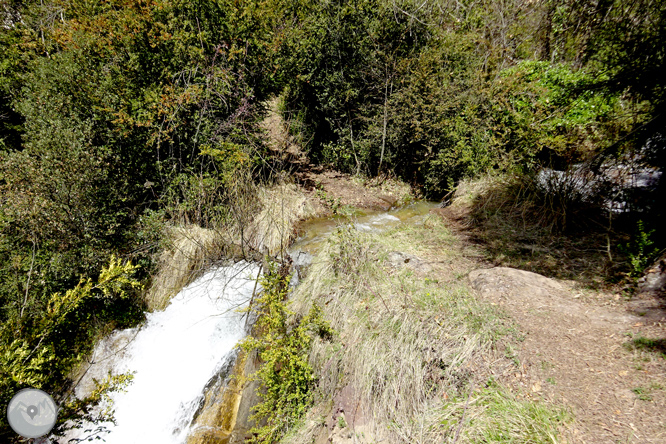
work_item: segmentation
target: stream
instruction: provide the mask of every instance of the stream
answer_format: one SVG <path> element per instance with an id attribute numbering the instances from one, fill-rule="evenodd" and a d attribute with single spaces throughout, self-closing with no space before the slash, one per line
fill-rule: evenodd
<path id="1" fill-rule="evenodd" d="M 115 332 L 97 345 L 92 358 L 94 362 L 77 386 L 76 393 L 80 398 L 94 389 L 94 379 L 102 380 L 109 374 L 132 373 L 134 379 L 124 392 L 111 393 L 117 424 L 106 423 L 107 433 L 98 435 L 109 444 L 153 443 L 176 444 L 185 443 L 193 430 L 192 421 L 204 398 L 207 385 L 234 357 L 233 348 L 246 334 L 245 319 L 237 309 L 246 306 L 252 294 L 258 271 L 258 265 L 240 262 L 234 265 L 212 269 L 189 285 L 173 298 L 165 310 L 146 314 L 146 322 L 140 327 Z M 317 218 L 302 225 L 301 234 L 290 248 L 291 254 L 313 256 L 339 223 L 350 222 L 359 230 L 380 232 L 403 223 L 420 224 L 435 202 L 416 202 L 403 207 L 385 212 L 358 212 L 351 217 Z M 95 431 L 78 430 L 66 437 L 63 442 L 73 438 L 80 440 L 97 436 Z"/>
<path id="2" fill-rule="evenodd" d="M 380 232 L 397 226 L 403 223 L 416 225 L 421 223 L 430 210 L 437 206 L 437 202 L 417 201 L 407 205 L 387 211 L 366 211 L 358 210 L 351 216 L 340 216 L 321 218 L 314 218 L 306 222 L 301 229 L 302 233 L 290 247 L 290 252 L 303 251 L 315 255 L 330 233 L 334 231 L 340 223 L 352 223 L 358 231 L 373 232 Z"/>

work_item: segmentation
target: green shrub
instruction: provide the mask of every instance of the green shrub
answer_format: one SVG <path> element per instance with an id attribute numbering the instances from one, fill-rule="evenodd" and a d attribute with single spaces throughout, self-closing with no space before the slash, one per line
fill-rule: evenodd
<path id="1" fill-rule="evenodd" d="M 498 129 L 498 141 L 508 152 L 513 152 L 517 161 L 523 165 L 530 166 L 538 162 L 562 169 L 566 166 L 587 157 L 598 148 L 608 134 L 619 130 L 615 127 L 623 123 L 613 120 L 620 102 L 618 94 L 607 92 L 594 87 L 604 79 L 582 69 L 576 70 L 567 65 L 536 61 L 524 61 L 511 68 L 503 70 L 493 85 L 494 122 Z"/>
<path id="2" fill-rule="evenodd" d="M 654 243 L 653 236 L 655 230 L 646 230 L 643 221 L 639 219 L 634 235 L 629 243 L 618 246 L 619 250 L 628 256 L 630 263 L 630 267 L 629 276 L 635 279 L 640 278 L 645 270 L 660 252 L 658 248 L 653 247 Z"/>
<path id="3" fill-rule="evenodd" d="M 252 442 L 270 444 L 277 441 L 305 412 L 312 400 L 312 392 L 315 382 L 315 376 L 307 358 L 314 335 L 325 338 L 333 334 L 327 322 L 322 319 L 319 307 L 313 306 L 309 314 L 301 319 L 293 319 L 294 313 L 287 308 L 288 276 L 281 275 L 276 268 L 275 264 L 271 264 L 266 272 L 261 278 L 262 291 L 255 301 L 251 309 L 259 315 L 254 328 L 256 335 L 243 340 L 239 347 L 248 352 L 256 350 L 261 362 L 259 369 L 252 377 L 261 381 L 262 385 L 259 394 L 262 400 L 255 408 L 253 418 L 259 425 L 263 421 L 265 425 L 255 427 L 251 432 L 255 434 Z"/>
<path id="4" fill-rule="evenodd" d="M 43 308 L 21 311 L 22 316 L 14 316 L 0 325 L 0 404 L 6 405 L 14 393 L 25 387 L 41 388 L 50 392 L 57 398 L 62 397 L 69 386 L 68 376 L 73 367 L 92 349 L 99 334 L 116 324 L 125 327 L 134 326 L 143 317 L 136 297 L 141 285 L 134 277 L 137 267 L 128 262 L 124 263 L 116 257 L 112 257 L 108 266 L 103 268 L 96 282 L 90 279 L 81 279 L 77 286 L 63 293 L 52 294 Z M 58 420 L 60 425 L 69 417 L 89 418 L 91 403 L 98 402 L 103 398 L 94 396 L 86 401 L 57 400 L 68 404 L 68 414 Z M 106 389 L 116 389 L 126 378 L 107 381 Z M 8 432 L 9 427 L 4 416 L 0 421 L 0 436 Z M 116 308 L 119 304 L 124 307 L 120 310 Z M 103 396 L 103 390 L 97 394 Z"/>

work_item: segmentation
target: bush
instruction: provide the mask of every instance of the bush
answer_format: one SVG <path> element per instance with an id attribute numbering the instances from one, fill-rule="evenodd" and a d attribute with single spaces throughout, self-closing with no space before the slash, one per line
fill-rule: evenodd
<path id="1" fill-rule="evenodd" d="M 327 322 L 322 319 L 320 309 L 314 305 L 309 314 L 301 319 L 293 319 L 294 313 L 287 309 L 288 277 L 280 273 L 272 263 L 261 278 L 262 291 L 251 308 L 259 317 L 254 327 L 255 337 L 248 337 L 240 343 L 240 347 L 247 352 L 257 350 L 261 363 L 259 369 L 252 377 L 262 381 L 262 387 L 258 393 L 263 400 L 255 407 L 253 418 L 258 425 L 262 422 L 266 425 L 256 427 L 250 432 L 255 434 L 252 442 L 271 444 L 277 441 L 305 412 L 312 400 L 312 390 L 315 384 L 313 369 L 307 360 L 314 334 L 323 337 L 331 336 L 332 332 Z"/>
<path id="2" fill-rule="evenodd" d="M 23 305 L 19 313 L 3 323 L 0 330 L 0 403 L 6 405 L 15 392 L 27 386 L 44 389 L 52 394 L 56 400 L 67 404 L 67 415 L 59 418 L 60 429 L 67 418 L 84 417 L 89 418 L 91 403 L 101 401 L 104 390 L 98 391 L 97 396 L 84 401 L 70 402 L 65 396 L 70 383 L 68 376 L 73 367 L 91 350 L 97 337 L 103 332 L 115 326 L 128 327 L 136 325 L 143 315 L 137 295 L 141 285 L 134 277 L 137 267 L 128 262 L 124 263 L 118 258 L 112 257 L 108 266 L 103 268 L 96 282 L 90 279 L 82 279 L 77 286 L 63 293 L 53 293 L 43 307 L 30 307 L 27 311 Z M 0 421 L 0 436 L 12 436 L 5 416 Z M 116 389 L 122 380 L 111 380 L 106 382 L 106 389 Z"/>
<path id="3" fill-rule="evenodd" d="M 514 154 L 515 160 L 529 168 L 538 163 L 560 169 L 590 157 L 608 135 L 618 132 L 623 122 L 613 120 L 621 101 L 617 94 L 605 92 L 594 86 L 604 79 L 584 70 L 576 70 L 565 64 L 552 64 L 548 62 L 524 61 L 513 67 L 502 71 L 493 86 L 493 119 L 497 128 L 498 143 Z"/>

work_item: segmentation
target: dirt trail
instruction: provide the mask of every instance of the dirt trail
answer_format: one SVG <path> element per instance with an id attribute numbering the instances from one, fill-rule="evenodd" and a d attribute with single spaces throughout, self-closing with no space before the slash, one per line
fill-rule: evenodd
<path id="1" fill-rule="evenodd" d="M 296 183 L 300 185 L 304 193 L 312 200 L 318 215 L 330 215 L 332 209 L 341 206 L 347 206 L 359 209 L 381 210 L 385 211 L 401 203 L 404 199 L 412 197 L 410 187 L 400 181 L 383 178 L 377 178 L 373 180 L 367 180 L 312 164 L 307 155 L 293 136 L 289 134 L 288 126 L 279 112 L 279 104 L 278 99 L 273 99 L 265 103 L 268 111 L 261 127 L 266 131 L 268 146 L 273 153 L 274 160 L 282 162 L 285 169 L 290 171 Z"/>
<path id="2" fill-rule="evenodd" d="M 538 274 L 506 267 L 496 267 L 472 271 L 469 275 L 470 283 L 480 297 L 500 307 L 515 323 L 523 339 L 516 350 L 507 350 L 505 354 L 517 364 L 491 369 L 499 380 L 523 396 L 570 407 L 576 417 L 572 428 L 562 433 L 570 443 L 666 443 L 666 355 L 644 350 L 634 350 L 627 346 L 642 338 L 666 338 L 666 324 L 652 321 L 660 318 L 635 316 L 627 312 L 628 306 L 618 301 L 619 296 L 579 289 L 575 284 L 545 277 Z M 313 167 L 284 130 L 284 123 L 275 111 L 276 103 L 271 103 L 272 112 L 265 126 L 274 143 L 273 150 L 284 152 L 284 158 L 293 165 L 295 179 L 313 199 L 322 202 L 321 214 L 334 202 L 359 208 L 388 209 L 397 203 L 408 190 L 394 182 L 368 183 L 344 174 Z M 462 253 L 458 264 L 449 264 L 452 271 L 432 270 L 445 274 L 474 267 L 484 261 L 467 254 L 470 243 L 467 236 L 470 226 L 440 210 L 434 210 L 457 235 Z M 442 252 L 428 251 L 434 256 Z M 658 339 L 659 344 L 666 343 L 665 339 Z"/>
<path id="3" fill-rule="evenodd" d="M 660 326 L 645 327 L 640 318 L 629 314 L 619 307 L 605 307 L 581 301 L 581 294 L 570 285 L 530 272 L 503 267 L 471 271 L 468 279 L 481 297 L 501 307 L 518 325 L 521 333 L 524 337 L 516 356 L 520 363 L 519 370 L 511 369 L 500 375 L 503 381 L 531 396 L 568 405 L 573 409 L 576 419 L 573 430 L 569 432 L 569 441 L 584 443 L 666 443 L 666 398 L 663 387 L 666 382 L 665 361 L 660 357 L 643 356 L 629 351 L 624 345 L 630 339 L 627 334 L 664 332 Z"/>

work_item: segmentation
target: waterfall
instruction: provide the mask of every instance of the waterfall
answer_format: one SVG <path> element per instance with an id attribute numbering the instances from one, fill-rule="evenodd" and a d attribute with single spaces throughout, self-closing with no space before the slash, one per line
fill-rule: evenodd
<path id="1" fill-rule="evenodd" d="M 112 393 L 116 424 L 105 424 L 110 433 L 101 436 L 108 444 L 159 443 L 184 443 L 193 417 L 203 397 L 203 390 L 209 380 L 216 375 L 237 343 L 245 335 L 244 316 L 236 311 L 247 304 L 254 288 L 258 267 L 243 261 L 234 265 L 211 270 L 181 291 L 170 303 L 164 311 L 148 313 L 145 324 L 138 328 L 116 332 L 96 347 L 94 358 L 97 363 L 88 373 L 80 386 L 81 391 L 91 384 L 92 378 L 102 379 L 110 370 L 115 374 L 133 372 L 134 379 L 125 392 Z M 84 438 L 85 434 L 79 431 L 77 438 Z"/>

